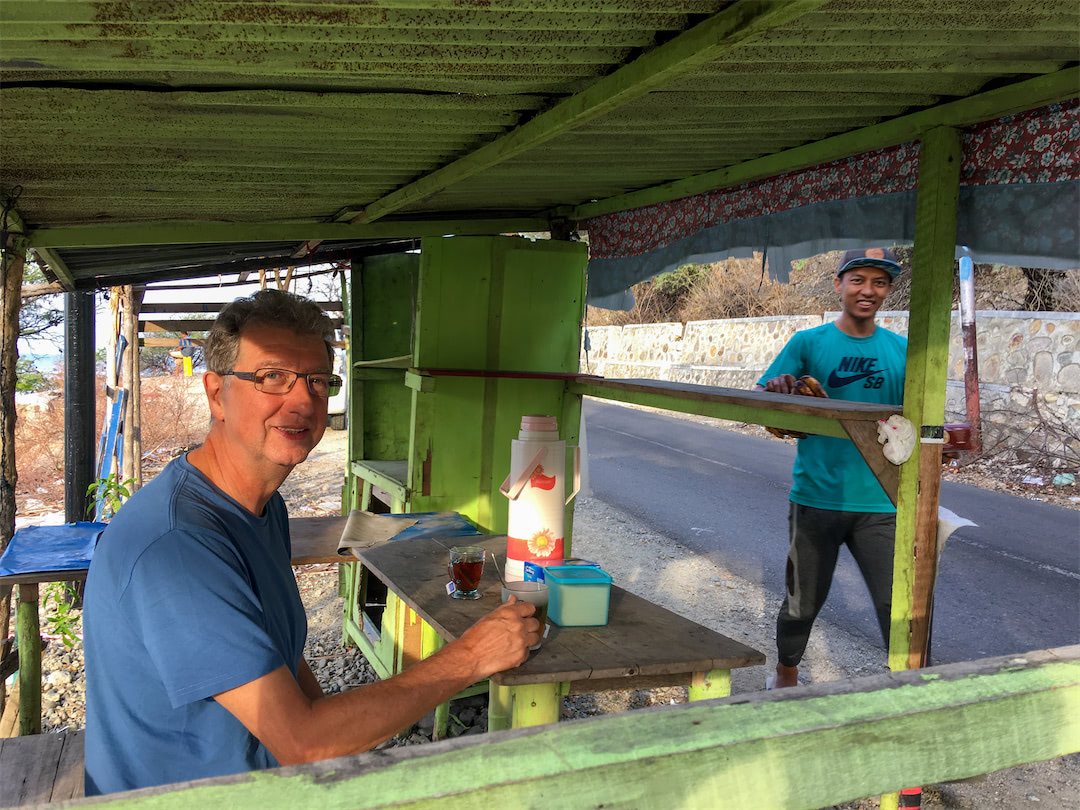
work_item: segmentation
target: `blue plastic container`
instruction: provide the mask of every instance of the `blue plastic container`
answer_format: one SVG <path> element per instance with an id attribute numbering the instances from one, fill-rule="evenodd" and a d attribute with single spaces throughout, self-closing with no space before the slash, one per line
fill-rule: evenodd
<path id="1" fill-rule="evenodd" d="M 559 626 L 597 626 L 607 624 L 610 590 L 612 578 L 607 572 L 595 567 L 570 565 L 572 566 L 549 566 L 544 569 L 545 581 L 549 589 L 548 619 Z"/>

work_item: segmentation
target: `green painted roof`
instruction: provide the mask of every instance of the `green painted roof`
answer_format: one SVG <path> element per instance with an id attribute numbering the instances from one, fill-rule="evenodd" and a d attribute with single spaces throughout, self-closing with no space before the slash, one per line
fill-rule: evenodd
<path id="1" fill-rule="evenodd" d="M 16 211 L 60 265 L 65 245 L 286 241 L 359 240 L 418 235 L 419 221 L 513 216 L 536 226 L 553 209 L 586 213 L 590 203 L 709 173 L 1074 66 L 1080 50 L 1080 8 L 1074 0 L 793 0 L 779 3 L 748 0 L 375 0 L 371 2 L 108 2 L 5 0 L 0 5 L 0 183 L 5 196 L 21 185 Z M 89 283 L 90 269 L 72 258 L 66 271 L 81 284 Z M 220 223 L 212 238 L 198 225 L 175 230 L 175 223 Z M 324 225 L 323 229 L 276 229 L 279 223 Z M 1075 95 L 1075 72 L 1058 85 Z"/>

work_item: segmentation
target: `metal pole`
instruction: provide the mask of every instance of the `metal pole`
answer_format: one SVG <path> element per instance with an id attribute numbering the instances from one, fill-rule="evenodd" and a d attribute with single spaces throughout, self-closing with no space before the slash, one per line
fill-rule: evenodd
<path id="1" fill-rule="evenodd" d="M 75 292 L 65 294 L 65 521 L 70 522 L 86 519 L 90 500 L 86 491 L 95 478 L 95 418 L 96 414 L 95 389 L 95 301 L 93 292 Z"/>
<path id="2" fill-rule="evenodd" d="M 963 254 L 959 262 L 960 292 L 960 306 L 963 352 L 964 350 L 966 419 L 971 428 L 971 448 L 972 458 L 981 452 L 981 424 L 979 383 L 975 313 L 975 297 L 973 273 L 973 265 L 969 249 L 964 245 Z"/>

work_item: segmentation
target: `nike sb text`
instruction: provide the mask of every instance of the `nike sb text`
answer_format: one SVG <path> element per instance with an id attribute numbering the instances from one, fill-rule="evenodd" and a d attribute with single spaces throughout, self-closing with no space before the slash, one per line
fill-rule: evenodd
<path id="1" fill-rule="evenodd" d="M 827 380 L 827 386 L 834 388 L 842 387 L 852 383 L 883 372 L 887 370 L 875 368 L 877 358 L 869 357 L 845 357 L 840 360 L 837 369 L 831 371 Z M 850 372 L 844 376 L 840 376 L 837 372 Z"/>

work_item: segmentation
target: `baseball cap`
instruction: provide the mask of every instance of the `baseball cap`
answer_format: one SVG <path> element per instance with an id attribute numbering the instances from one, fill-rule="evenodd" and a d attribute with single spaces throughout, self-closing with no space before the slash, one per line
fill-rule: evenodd
<path id="1" fill-rule="evenodd" d="M 853 268 L 863 266 L 874 267 L 884 270 L 889 273 L 891 279 L 895 279 L 902 269 L 893 252 L 884 248 L 851 249 L 846 251 L 841 258 L 838 266 L 837 278 L 846 271 Z"/>

